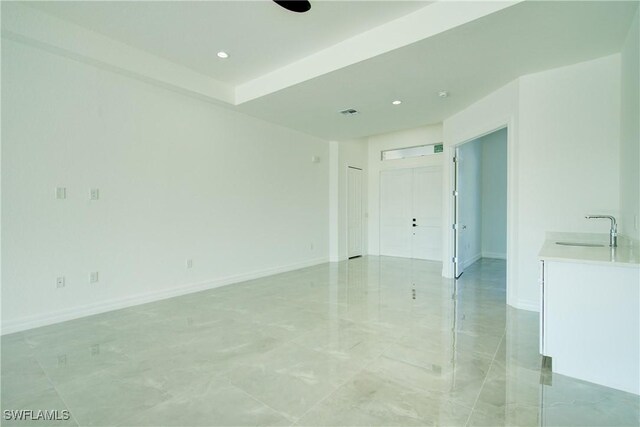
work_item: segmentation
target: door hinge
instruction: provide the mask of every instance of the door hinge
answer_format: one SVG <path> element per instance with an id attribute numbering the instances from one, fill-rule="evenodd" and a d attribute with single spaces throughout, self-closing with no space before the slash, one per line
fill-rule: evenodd
<path id="1" fill-rule="evenodd" d="M 457 157 L 453 157 L 452 160 L 455 164 L 457 161 Z"/>
<path id="2" fill-rule="evenodd" d="M 457 263 L 458 262 L 458 258 L 457 257 L 453 257 L 452 260 L 453 263 Z"/>
<path id="3" fill-rule="evenodd" d="M 453 230 L 457 230 L 458 228 L 458 224 L 452 224 L 452 228 Z"/>
<path id="4" fill-rule="evenodd" d="M 456 190 L 455 190 L 452 192 L 453 196 L 457 197 L 459 194 L 460 193 Z"/>

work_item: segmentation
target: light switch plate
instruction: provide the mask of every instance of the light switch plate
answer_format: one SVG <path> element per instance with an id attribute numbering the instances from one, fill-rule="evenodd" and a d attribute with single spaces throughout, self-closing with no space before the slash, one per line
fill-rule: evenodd
<path id="1" fill-rule="evenodd" d="M 90 191 L 90 199 L 93 200 L 99 200 L 99 189 L 97 188 L 92 188 Z"/>
<path id="2" fill-rule="evenodd" d="M 61 200 L 66 199 L 66 188 L 64 187 L 56 187 L 55 190 L 55 198 Z"/>

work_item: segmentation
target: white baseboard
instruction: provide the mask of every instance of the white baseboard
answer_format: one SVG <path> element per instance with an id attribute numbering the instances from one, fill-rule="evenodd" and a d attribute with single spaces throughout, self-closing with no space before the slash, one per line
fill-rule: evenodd
<path id="1" fill-rule="evenodd" d="M 530 301 L 516 300 L 518 301 L 510 302 L 509 305 L 511 306 L 518 309 L 529 311 L 538 312 L 540 311 L 539 302 L 535 301 Z"/>
<path id="2" fill-rule="evenodd" d="M 500 259 L 505 260 L 506 260 L 506 255 L 505 253 L 487 252 L 483 252 L 482 254 L 482 258 Z"/>
<path id="3" fill-rule="evenodd" d="M 463 260 L 462 263 L 462 267 L 463 271 L 465 269 L 482 258 L 482 255 L 480 254 L 476 254 L 476 255 L 467 260 Z"/>
<path id="4" fill-rule="evenodd" d="M 4 335 L 88 316 L 148 303 L 187 294 L 210 289 L 290 271 L 325 263 L 329 261 L 328 257 L 323 257 L 297 263 L 246 273 L 216 279 L 202 282 L 188 284 L 168 289 L 109 300 L 97 303 L 37 316 L 31 316 L 8 321 L 3 321 L 1 327 L 1 334 Z"/>

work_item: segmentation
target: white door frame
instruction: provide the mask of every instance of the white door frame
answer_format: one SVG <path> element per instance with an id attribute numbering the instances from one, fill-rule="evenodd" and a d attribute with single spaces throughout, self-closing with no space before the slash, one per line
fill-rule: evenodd
<path id="1" fill-rule="evenodd" d="M 346 200 L 345 207 L 345 240 L 346 244 L 345 251 L 346 259 L 350 259 L 349 248 L 349 169 L 354 169 L 358 170 L 362 173 L 364 173 L 363 168 L 355 166 L 347 165 L 345 171 L 346 182 L 345 199 Z M 359 256 L 365 256 L 364 221 L 364 209 L 362 208 L 364 199 L 362 189 L 363 182 L 362 181 L 362 175 L 361 178 L 361 190 L 360 188 L 361 196 L 361 251 L 363 253 Z"/>
<path id="2" fill-rule="evenodd" d="M 455 250 L 455 236 L 452 226 L 455 222 L 455 211 L 454 207 L 455 199 L 453 192 L 455 183 L 455 169 L 452 165 L 457 148 L 466 143 L 504 128 L 507 129 L 507 236 L 506 252 L 507 256 L 506 268 L 507 272 L 506 283 L 506 293 L 507 305 L 518 306 L 513 284 L 517 283 L 517 166 L 516 124 L 514 117 L 508 117 L 491 123 L 484 124 L 471 132 L 467 132 L 464 136 L 450 142 L 447 148 L 445 145 L 445 162 L 449 162 L 448 191 L 445 192 L 449 212 L 445 216 L 446 226 L 450 233 L 445 233 L 448 240 L 445 251 L 443 267 L 443 277 L 454 277 L 455 267 L 453 261 Z"/>

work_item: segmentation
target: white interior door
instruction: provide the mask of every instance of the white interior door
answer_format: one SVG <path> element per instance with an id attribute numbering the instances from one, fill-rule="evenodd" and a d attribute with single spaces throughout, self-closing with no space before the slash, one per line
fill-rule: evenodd
<path id="1" fill-rule="evenodd" d="M 354 167 L 348 167 L 347 176 L 347 232 L 348 258 L 362 256 L 363 252 L 362 193 L 362 170 Z"/>
<path id="2" fill-rule="evenodd" d="M 412 229 L 411 224 L 412 206 L 412 169 L 399 169 L 397 170 L 382 171 L 380 177 L 380 254 L 389 256 L 406 257 L 411 257 L 411 247 Z"/>
<path id="3" fill-rule="evenodd" d="M 454 235 L 454 249 L 453 254 L 454 272 L 454 276 L 457 280 L 463 273 L 463 266 L 460 252 L 461 244 L 461 236 L 460 213 L 460 206 L 459 187 L 460 181 L 459 172 L 460 152 L 459 147 L 456 149 L 455 156 L 453 160 L 454 164 L 454 221 L 453 225 Z"/>
<path id="4" fill-rule="evenodd" d="M 380 191 L 380 255 L 435 260 L 441 260 L 441 245 L 442 179 L 440 167 L 423 167 L 424 168 L 390 170 L 381 172 Z"/>
<path id="5" fill-rule="evenodd" d="M 442 256 L 441 249 L 442 236 L 441 231 L 442 193 L 442 170 L 438 167 L 413 168 L 413 176 L 412 195 L 413 201 L 412 222 L 412 258 L 435 260 L 441 260 Z"/>

